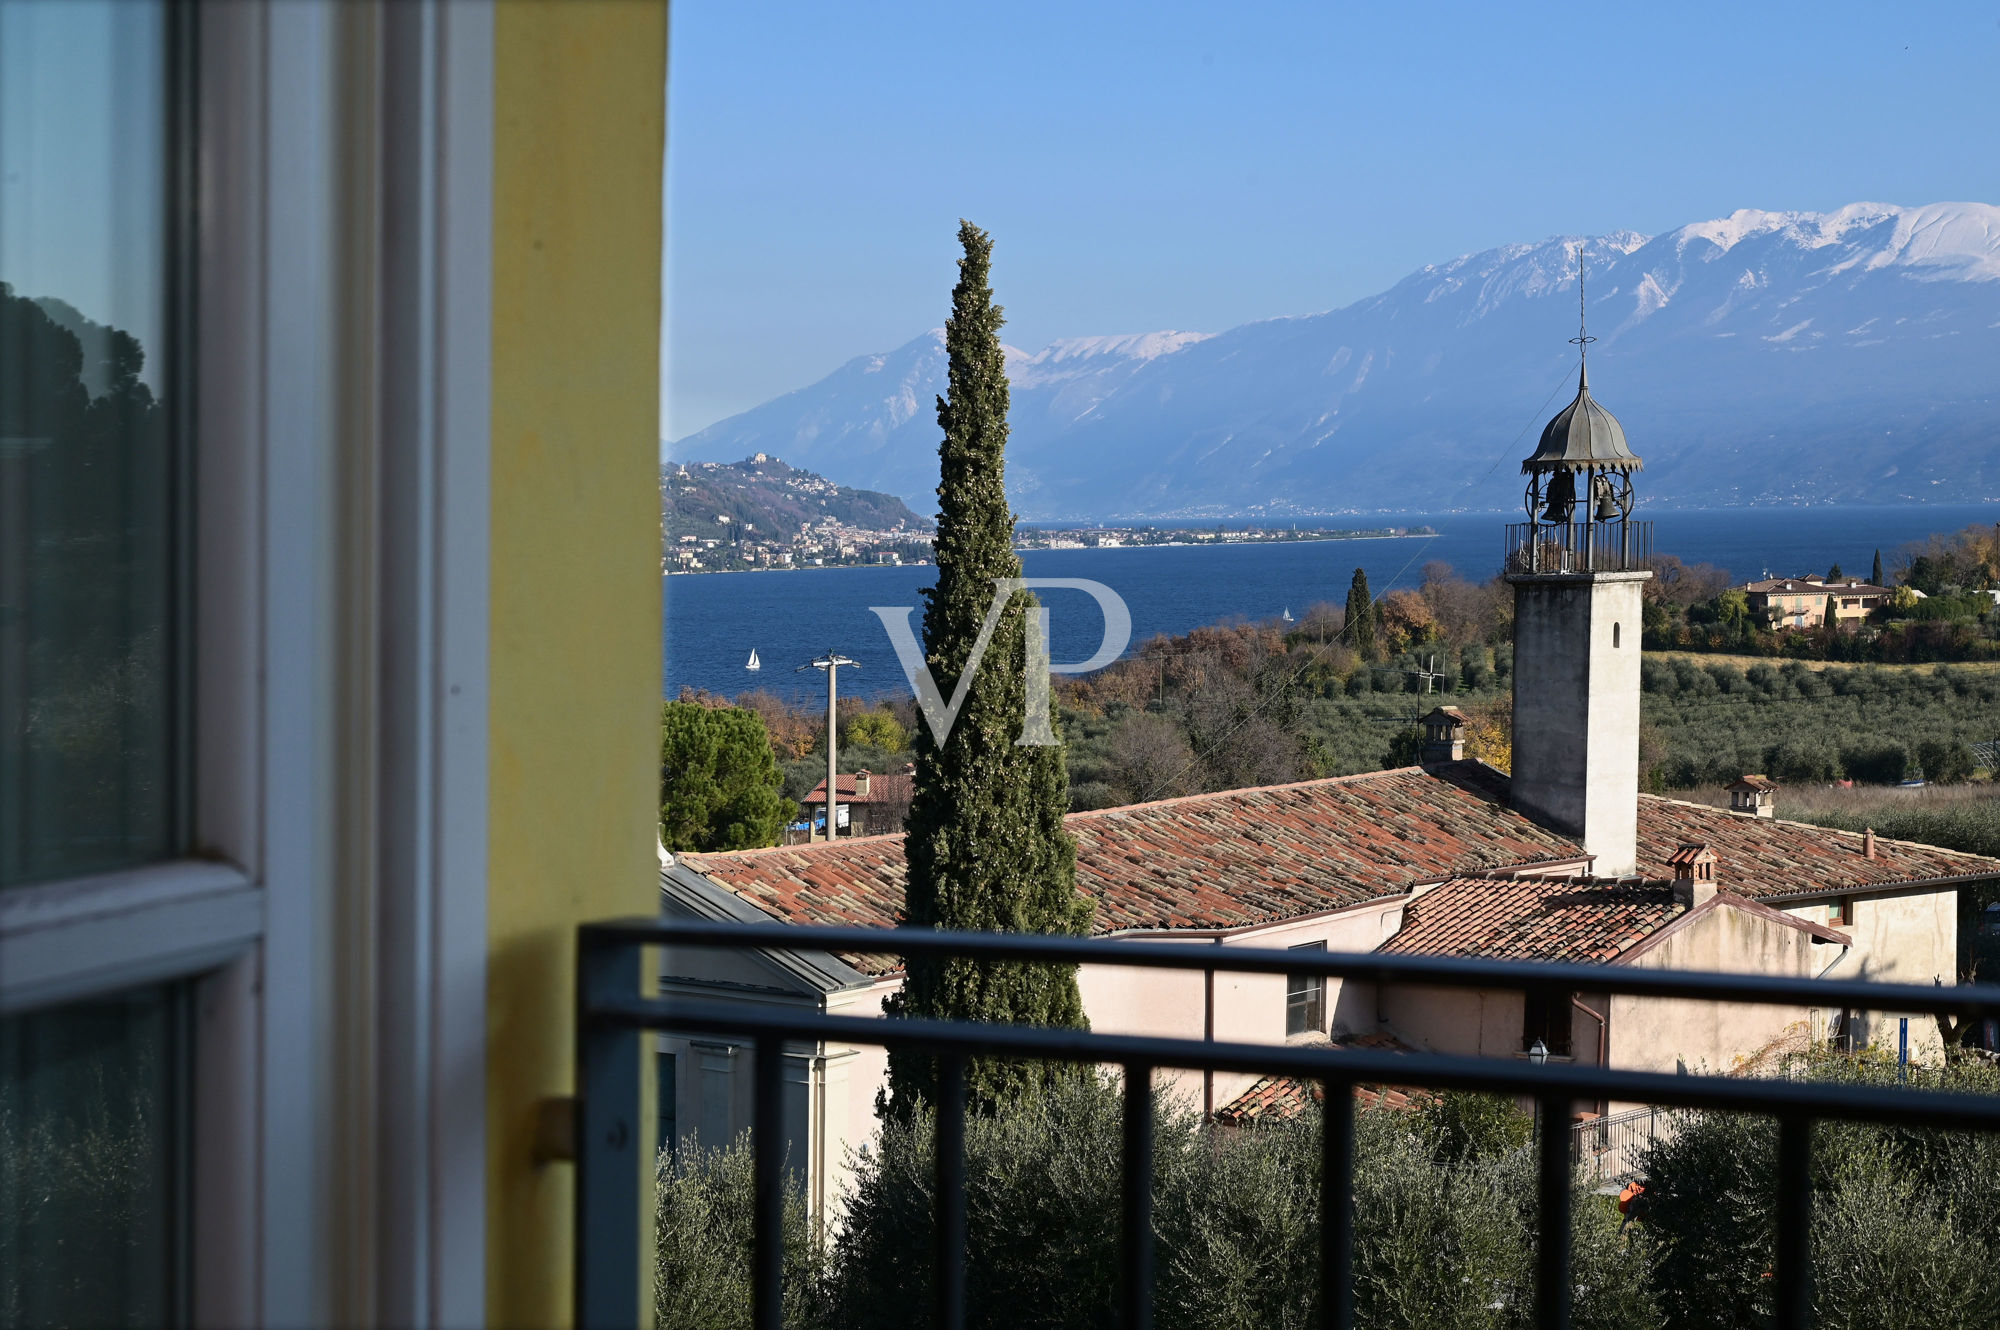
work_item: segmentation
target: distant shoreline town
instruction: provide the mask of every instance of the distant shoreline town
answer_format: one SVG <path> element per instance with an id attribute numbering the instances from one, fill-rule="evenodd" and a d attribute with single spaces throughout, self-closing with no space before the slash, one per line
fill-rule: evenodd
<path id="1" fill-rule="evenodd" d="M 719 541 L 662 562 L 666 575 L 731 572 L 802 571 L 847 567 L 928 566 L 931 562 L 929 532 L 830 527 L 812 530 L 795 550 L 777 544 L 757 550 L 750 560 L 731 559 L 728 547 Z M 1393 539 L 1436 535 L 1430 526 L 1347 529 L 1140 527 L 1091 527 L 1086 528 L 1017 530 L 1015 551 L 1214 546 Z M 728 562 L 714 562 L 719 550 Z"/>
<path id="2" fill-rule="evenodd" d="M 783 570 L 867 566 L 928 566 L 932 561 L 935 526 L 893 495 L 845 487 L 759 451 L 738 463 L 684 463 L 660 467 L 662 574 Z M 1282 543 L 1436 535 L 1433 527 L 1392 525 L 1370 528 L 1301 527 L 1295 519 L 1283 523 L 1224 517 L 1199 522 L 1059 525 L 1051 523 L 1016 524 L 1016 551 Z"/>

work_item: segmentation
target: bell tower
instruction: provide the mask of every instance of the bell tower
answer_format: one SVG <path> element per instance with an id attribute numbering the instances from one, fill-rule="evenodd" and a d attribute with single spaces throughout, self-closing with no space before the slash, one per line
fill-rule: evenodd
<path id="1" fill-rule="evenodd" d="M 1591 397 L 1587 372 L 1588 335 L 1579 317 L 1579 389 L 1574 400 L 1548 423 L 1533 454 L 1524 461 L 1526 522 L 1507 526 L 1504 574 L 1515 594 L 1511 803 L 1518 809 L 1578 839 L 1595 858 L 1592 872 L 1602 877 L 1635 871 L 1640 688 L 1641 586 L 1649 577 L 1651 523 L 1631 521 L 1634 498 L 1632 475 L 1644 464 L 1630 449 L 1618 421 Z"/>

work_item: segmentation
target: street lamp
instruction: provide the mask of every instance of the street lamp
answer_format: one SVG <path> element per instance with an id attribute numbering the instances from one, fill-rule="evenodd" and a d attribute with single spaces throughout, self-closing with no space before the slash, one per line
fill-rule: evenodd
<path id="1" fill-rule="evenodd" d="M 836 682 L 838 669 L 842 666 L 860 668 L 860 663 L 830 649 L 821 656 L 796 668 L 795 673 L 811 669 L 825 670 L 827 678 L 827 771 L 825 791 L 825 840 L 832 841 L 835 837 L 836 827 L 837 733 Z"/>
<path id="2" fill-rule="evenodd" d="M 1549 1056 L 1549 1050 L 1546 1044 L 1541 1038 L 1537 1038 L 1528 1050 L 1526 1055 L 1531 1064 L 1538 1068 L 1546 1064 Z M 1536 1094 L 1534 1101 L 1534 1128 L 1537 1139 L 1541 1136 L 1544 1126 L 1541 1094 Z"/>

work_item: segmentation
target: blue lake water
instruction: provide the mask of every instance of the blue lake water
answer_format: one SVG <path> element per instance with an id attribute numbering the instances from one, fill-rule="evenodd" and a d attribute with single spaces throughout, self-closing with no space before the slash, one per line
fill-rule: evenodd
<path id="1" fill-rule="evenodd" d="M 859 672 L 843 671 L 842 692 L 871 697 L 909 691 L 874 606 L 915 606 L 912 623 L 921 632 L 921 589 L 934 581 L 933 567 L 870 567 L 796 571 L 676 575 L 663 578 L 666 616 L 664 687 L 669 697 L 685 685 L 730 694 L 758 687 L 801 702 L 824 696 L 823 676 L 793 668 L 831 647 L 861 662 Z M 1354 568 L 1364 568 L 1375 593 L 1416 584 L 1427 561 L 1444 560 L 1469 579 L 1483 580 L 1499 570 L 1503 527 L 1515 514 L 1407 516 L 1394 521 L 1435 527 L 1437 536 L 1275 544 L 1032 551 L 1022 557 L 1027 577 L 1093 578 L 1115 589 L 1131 609 L 1134 646 L 1148 638 L 1233 619 L 1262 620 L 1318 602 L 1343 603 Z M 2000 518 L 2000 503 L 1949 505 L 1653 511 L 1654 549 L 1726 568 L 1740 581 L 1757 576 L 1824 572 L 1836 560 L 1847 573 L 1866 576 L 1878 547 L 1888 562 L 1905 543 Z M 1050 608 L 1053 659 L 1079 662 L 1096 650 L 1102 623 L 1094 602 L 1083 592 L 1060 589 L 1038 593 Z M 744 669 L 753 647 L 764 665 L 759 672 Z"/>

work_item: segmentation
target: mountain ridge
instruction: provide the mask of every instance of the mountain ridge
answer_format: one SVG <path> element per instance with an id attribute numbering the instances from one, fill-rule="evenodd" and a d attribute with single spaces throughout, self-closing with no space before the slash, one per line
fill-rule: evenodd
<path id="1" fill-rule="evenodd" d="M 1574 391 L 1578 257 L 1587 276 L 1593 393 L 1621 418 L 1648 467 L 1643 497 L 1668 503 L 1903 501 L 2000 493 L 2000 207 L 1974 203 L 1903 206 L 1860 202 L 1824 212 L 1745 210 L 1648 236 L 1632 230 L 1504 245 L 1424 266 L 1383 291 L 1337 308 L 1255 321 L 1216 333 L 1161 332 L 1060 340 L 1034 353 L 1008 348 L 1014 400 L 1008 486 L 1018 512 L 1028 520 L 1338 513 L 1510 506 L 1529 435 Z M 854 358 L 827 377 L 673 443 L 675 458 L 719 458 L 766 450 L 927 507 L 936 476 L 933 401 L 945 381 L 942 342 L 934 331 L 887 352 Z"/>

